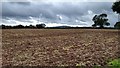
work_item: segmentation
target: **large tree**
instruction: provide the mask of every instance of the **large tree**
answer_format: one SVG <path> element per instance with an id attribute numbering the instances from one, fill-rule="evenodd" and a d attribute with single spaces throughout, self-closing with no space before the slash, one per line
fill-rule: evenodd
<path id="1" fill-rule="evenodd" d="M 120 1 L 115 1 L 117 2 L 113 3 L 112 8 L 113 11 L 117 13 L 118 13 L 118 22 L 115 22 L 117 23 L 113 26 L 116 28 L 120 28 Z"/>
<path id="2" fill-rule="evenodd" d="M 112 6 L 112 9 L 113 11 L 118 13 L 119 15 L 120 13 L 120 1 L 115 2 Z"/>
<path id="3" fill-rule="evenodd" d="M 36 24 L 36 27 L 39 28 L 45 28 L 46 25 L 44 24 Z"/>
<path id="4" fill-rule="evenodd" d="M 94 27 L 99 26 L 100 28 L 104 28 L 104 25 L 109 26 L 111 24 L 108 22 L 107 15 L 108 14 L 101 14 L 99 15 L 95 15 L 92 20 L 94 21 L 94 24 L 92 26 Z"/>

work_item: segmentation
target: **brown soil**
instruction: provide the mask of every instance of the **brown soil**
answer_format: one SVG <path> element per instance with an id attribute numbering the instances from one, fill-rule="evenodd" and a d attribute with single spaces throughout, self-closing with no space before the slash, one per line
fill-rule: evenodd
<path id="1" fill-rule="evenodd" d="M 25 66 L 30 65 L 34 66 L 38 65 L 43 66 L 63 66 L 63 65 L 67 66 L 72 65 L 72 66 L 79 65 L 106 65 L 107 61 L 110 59 L 114 59 L 118 57 L 119 50 L 118 48 L 119 44 L 118 37 L 119 37 L 118 32 L 120 33 L 120 31 L 116 30 L 112 30 L 108 29 L 107 30 L 103 29 L 5 29 L 3 30 L 2 31 L 2 65 L 14 65 Z"/>

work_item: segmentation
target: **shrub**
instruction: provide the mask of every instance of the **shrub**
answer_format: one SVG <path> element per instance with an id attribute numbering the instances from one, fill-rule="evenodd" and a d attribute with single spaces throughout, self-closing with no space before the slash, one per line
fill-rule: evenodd
<path id="1" fill-rule="evenodd" d="M 120 68 L 120 57 L 119 59 L 115 59 L 109 62 L 108 61 L 108 66 L 110 66 L 110 68 Z"/>
<path id="2" fill-rule="evenodd" d="M 120 22 L 116 22 L 116 24 L 114 26 L 115 28 L 120 29 Z"/>

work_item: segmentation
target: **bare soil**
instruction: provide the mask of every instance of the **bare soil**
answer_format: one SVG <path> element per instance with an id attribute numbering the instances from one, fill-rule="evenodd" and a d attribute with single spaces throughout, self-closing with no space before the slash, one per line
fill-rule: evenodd
<path id="1" fill-rule="evenodd" d="M 118 41 L 120 31 L 116 30 L 108 29 L 3 29 L 2 32 L 2 64 L 3 66 L 7 65 L 28 66 L 34 66 L 38 65 L 43 66 L 67 66 L 86 65 L 102 65 L 100 66 L 106 65 L 109 59 L 114 59 L 119 57 L 119 39 Z"/>

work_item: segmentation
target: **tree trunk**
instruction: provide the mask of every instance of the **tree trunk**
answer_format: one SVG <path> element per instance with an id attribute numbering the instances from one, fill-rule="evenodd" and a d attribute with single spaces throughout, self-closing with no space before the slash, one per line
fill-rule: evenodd
<path id="1" fill-rule="evenodd" d="M 104 26 L 102 25 L 100 25 L 100 28 L 104 28 Z"/>

